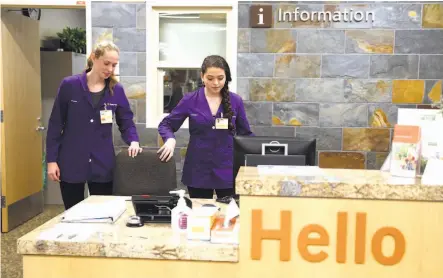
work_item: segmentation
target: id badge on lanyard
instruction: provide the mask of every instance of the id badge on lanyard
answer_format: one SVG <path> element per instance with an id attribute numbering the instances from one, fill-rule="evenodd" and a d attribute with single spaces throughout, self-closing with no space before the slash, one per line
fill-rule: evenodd
<path id="1" fill-rule="evenodd" d="M 223 118 L 223 113 L 221 113 L 221 117 L 220 118 L 216 118 L 215 127 L 217 129 L 228 129 L 228 127 L 229 119 L 225 118 Z"/>
<path id="2" fill-rule="evenodd" d="M 113 115 L 112 110 L 107 110 L 107 106 L 105 103 L 105 110 L 101 110 L 100 113 L 100 117 L 102 125 L 103 124 L 108 124 L 113 122 Z"/>

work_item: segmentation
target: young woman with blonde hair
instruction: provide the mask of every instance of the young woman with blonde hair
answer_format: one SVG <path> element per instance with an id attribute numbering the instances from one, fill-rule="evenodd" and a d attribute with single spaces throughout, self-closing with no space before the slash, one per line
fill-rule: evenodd
<path id="1" fill-rule="evenodd" d="M 139 139 L 133 119 L 133 115 L 122 85 L 116 80 L 114 72 L 119 60 L 119 49 L 113 42 L 102 42 L 95 47 L 88 59 L 86 70 L 80 74 L 67 77 L 62 80 L 53 107 L 49 122 L 46 143 L 46 154 L 48 165 L 48 175 L 51 180 L 60 182 L 62 197 L 66 210 L 84 199 L 84 186 L 87 181 L 90 195 L 111 195 L 115 156 L 112 135 L 112 126 L 115 119 L 124 142 L 129 145 L 128 152 L 130 156 L 134 157 L 142 150 L 139 145 Z"/>

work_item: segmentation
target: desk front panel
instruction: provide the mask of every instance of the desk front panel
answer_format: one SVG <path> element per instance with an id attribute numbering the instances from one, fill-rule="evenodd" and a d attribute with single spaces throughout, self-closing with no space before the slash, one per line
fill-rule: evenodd
<path id="1" fill-rule="evenodd" d="M 441 261 L 443 257 L 443 203 L 437 202 L 397 201 L 303 198 L 246 196 L 241 196 L 241 220 L 240 251 L 241 277 L 320 277 L 339 278 L 348 277 L 371 278 L 386 278 L 399 277 L 406 278 L 429 277 L 443 277 L 443 269 Z"/>

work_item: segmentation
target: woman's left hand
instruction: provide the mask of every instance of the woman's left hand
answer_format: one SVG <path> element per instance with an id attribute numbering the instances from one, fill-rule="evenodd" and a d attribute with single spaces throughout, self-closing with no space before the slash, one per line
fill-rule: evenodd
<path id="1" fill-rule="evenodd" d="M 131 142 L 131 144 L 128 149 L 128 152 L 129 156 L 133 157 L 133 159 L 136 155 L 137 157 L 137 154 L 142 152 L 142 148 L 139 146 L 139 142 Z"/>

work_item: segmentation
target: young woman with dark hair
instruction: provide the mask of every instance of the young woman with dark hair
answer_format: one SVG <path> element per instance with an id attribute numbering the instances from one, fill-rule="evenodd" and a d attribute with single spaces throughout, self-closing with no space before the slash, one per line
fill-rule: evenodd
<path id="1" fill-rule="evenodd" d="M 204 59 L 201 69 L 201 78 L 204 85 L 196 91 L 186 94 L 168 116 L 163 119 L 158 128 L 159 133 L 165 143 L 159 150 L 161 160 L 169 160 L 173 155 L 176 143 L 174 134 L 182 125 L 185 119 L 189 117 L 189 124 L 190 140 L 187 150 L 183 172 L 182 181 L 187 187 L 190 198 L 213 198 L 214 189 L 218 198 L 234 195 L 233 166 L 233 136 L 238 135 L 252 135 L 245 111 L 242 98 L 238 95 L 229 91 L 228 84 L 232 79 L 229 65 L 223 57 L 216 55 L 211 55 Z"/>

